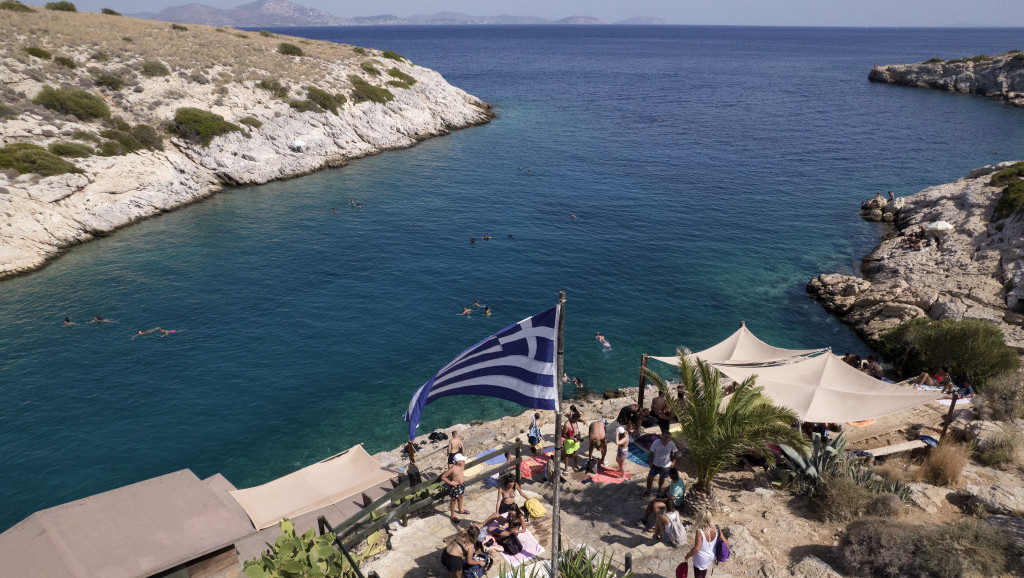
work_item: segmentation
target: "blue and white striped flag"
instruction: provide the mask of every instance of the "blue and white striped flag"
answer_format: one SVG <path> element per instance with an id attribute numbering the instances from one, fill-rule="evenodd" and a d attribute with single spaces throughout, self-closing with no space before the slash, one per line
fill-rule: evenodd
<path id="1" fill-rule="evenodd" d="M 509 326 L 463 352 L 444 366 L 427 382 L 415 392 L 403 417 L 410 425 L 410 440 L 414 439 L 423 408 L 438 398 L 454 395 L 478 395 L 502 398 L 531 408 L 546 409 L 557 409 L 556 347 L 559 309 L 557 306 Z"/>

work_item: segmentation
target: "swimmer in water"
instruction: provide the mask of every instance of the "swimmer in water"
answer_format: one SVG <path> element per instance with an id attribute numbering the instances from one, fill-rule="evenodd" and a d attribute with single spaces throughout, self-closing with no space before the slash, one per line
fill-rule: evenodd
<path id="1" fill-rule="evenodd" d="M 471 237 L 470 240 L 470 245 L 475 244 L 476 239 L 474 238 L 476 237 Z"/>
<path id="2" fill-rule="evenodd" d="M 111 320 L 103 318 L 99 316 L 95 316 L 91 321 L 90 319 L 90 323 L 94 323 L 111 322 Z"/>
<path id="3" fill-rule="evenodd" d="M 602 343 L 606 342 L 606 341 L 605 337 L 598 332 L 596 334 L 595 332 L 595 337 L 598 341 Z"/>
<path id="4" fill-rule="evenodd" d="M 463 312 L 456 315 L 470 316 L 472 312 L 471 308 L 467 307 L 463 307 Z"/>
<path id="5" fill-rule="evenodd" d="M 65 317 L 63 322 L 63 326 L 67 326 L 76 325 L 76 323 L 71 321 L 69 317 Z"/>
<path id="6" fill-rule="evenodd" d="M 474 299 L 473 302 L 472 307 L 474 308 L 478 308 L 482 306 L 478 303 L 478 300 Z"/>
<path id="7" fill-rule="evenodd" d="M 484 240 L 489 240 L 493 238 L 488 234 L 485 233 L 483 237 L 481 238 Z"/>
<path id="8" fill-rule="evenodd" d="M 160 331 L 161 333 L 161 337 L 166 337 L 167 335 L 176 333 L 178 331 L 173 329 L 169 330 L 163 329 L 161 327 Z"/>
<path id="9" fill-rule="evenodd" d="M 490 306 L 485 306 L 484 309 L 484 313 L 486 317 L 490 317 L 491 315 L 491 311 L 489 307 Z"/>
<path id="10" fill-rule="evenodd" d="M 156 327 L 149 330 L 140 330 L 134 335 L 132 337 L 133 340 L 138 337 L 144 336 L 157 331 L 164 331 L 161 327 Z"/>
<path id="11" fill-rule="evenodd" d="M 578 217 L 574 214 L 570 214 L 570 220 L 571 220 L 575 221 L 577 218 Z"/>

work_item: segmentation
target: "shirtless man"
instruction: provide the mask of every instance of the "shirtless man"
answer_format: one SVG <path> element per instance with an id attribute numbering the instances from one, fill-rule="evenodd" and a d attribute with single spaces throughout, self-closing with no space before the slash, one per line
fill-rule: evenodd
<path id="1" fill-rule="evenodd" d="M 603 466 L 608 466 L 605 460 L 607 452 L 606 428 L 603 420 L 599 419 L 590 423 L 589 428 L 589 437 L 588 462 L 593 456 L 593 452 L 596 447 L 600 448 L 601 454 L 601 461 Z"/>
<path id="2" fill-rule="evenodd" d="M 450 505 L 450 516 L 453 523 L 458 523 L 459 519 L 456 517 L 456 513 L 461 514 L 467 514 L 470 512 L 465 510 L 463 504 L 463 497 L 465 490 L 465 484 L 464 472 L 466 457 L 460 453 L 453 455 L 454 462 L 442 476 L 441 480 L 449 486 L 449 494 L 451 498 Z M 456 504 L 459 506 L 456 511 Z"/>
<path id="3" fill-rule="evenodd" d="M 464 446 L 462 441 L 459 437 L 457 431 L 452 431 L 451 434 L 448 446 L 448 457 L 447 461 L 449 466 L 453 465 L 455 456 L 462 453 L 464 450 Z"/>
<path id="4" fill-rule="evenodd" d="M 457 314 L 458 315 L 468 316 L 472 314 L 472 309 L 469 307 L 465 307 L 464 305 L 462 312 Z"/>
<path id="5" fill-rule="evenodd" d="M 663 394 L 659 392 L 658 396 L 653 399 L 651 405 L 651 414 L 655 416 L 662 434 L 666 434 L 669 430 L 670 420 L 672 416 L 671 408 L 667 400 Z"/>

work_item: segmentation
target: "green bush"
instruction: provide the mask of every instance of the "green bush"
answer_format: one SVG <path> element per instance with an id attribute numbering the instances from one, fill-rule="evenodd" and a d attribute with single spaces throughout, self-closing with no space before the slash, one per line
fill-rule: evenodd
<path id="1" fill-rule="evenodd" d="M 115 10 L 108 8 L 102 8 L 100 13 L 107 15 L 121 16 L 122 14 L 119 12 Z"/>
<path id="2" fill-rule="evenodd" d="M 44 6 L 48 10 L 61 11 L 74 12 L 78 12 L 75 6 L 72 2 L 66 1 L 60 1 L 56 2 L 49 2 Z"/>
<path id="3" fill-rule="evenodd" d="M 260 30 L 259 32 L 260 36 L 271 38 L 275 37 L 276 36 L 272 33 L 266 30 Z"/>
<path id="4" fill-rule="evenodd" d="M 219 115 L 211 112 L 189 107 L 183 107 L 176 110 L 174 121 L 170 127 L 171 131 L 186 140 L 208 146 L 214 137 L 243 129 L 237 125 L 229 122 Z"/>
<path id="5" fill-rule="evenodd" d="M 6 10 L 18 12 L 35 12 L 37 11 L 17 0 L 2 0 L 0 3 L 0 10 Z"/>
<path id="6" fill-rule="evenodd" d="M 45 176 L 50 176 L 68 173 L 79 173 L 84 172 L 71 163 L 53 154 L 40 146 L 26 143 L 16 143 L 0 148 L 0 168 L 11 168 L 23 173 L 35 173 Z"/>
<path id="7" fill-rule="evenodd" d="M 27 46 L 22 49 L 31 56 L 41 59 L 45 60 L 49 60 L 52 56 L 50 52 L 42 48 L 34 46 Z"/>
<path id="8" fill-rule="evenodd" d="M 271 92 L 274 97 L 280 99 L 287 98 L 289 90 L 277 80 L 269 79 L 260 80 L 256 85 L 257 87 Z"/>
<path id="9" fill-rule="evenodd" d="M 389 80 L 386 84 L 397 88 L 404 89 L 410 89 L 412 86 L 405 82 L 397 80 Z"/>
<path id="10" fill-rule="evenodd" d="M 252 116 L 246 116 L 239 119 L 238 118 L 238 122 L 252 128 L 260 128 L 263 124 L 261 121 Z"/>
<path id="11" fill-rule="evenodd" d="M 357 46 L 353 46 L 352 49 L 356 54 L 364 55 L 368 54 L 365 48 Z"/>
<path id="12" fill-rule="evenodd" d="M 125 154 L 145 149 L 156 150 L 163 150 L 163 144 L 162 140 L 154 128 L 148 125 L 140 124 L 133 127 L 118 118 L 114 123 L 116 128 L 107 129 L 100 132 L 100 136 L 104 138 L 119 144 L 121 152 L 116 154 Z M 115 150 L 107 144 L 108 150 Z"/>
<path id="13" fill-rule="evenodd" d="M 385 50 L 381 55 L 382 57 L 398 61 L 405 61 L 406 59 L 392 50 Z"/>
<path id="14" fill-rule="evenodd" d="M 54 63 L 72 69 L 76 68 L 76 64 L 74 60 L 68 57 L 61 56 L 57 56 L 53 58 Z"/>
<path id="15" fill-rule="evenodd" d="M 364 71 L 373 76 L 379 76 L 380 72 L 372 63 L 368 62 L 362 62 L 359 67 Z"/>
<path id="16" fill-rule="evenodd" d="M 983 392 L 977 396 L 978 410 L 982 419 L 996 421 L 1010 421 L 1024 417 L 1024 390 L 1021 386 L 1024 381 L 1024 373 L 1018 370 L 1002 373 L 988 380 Z"/>
<path id="17" fill-rule="evenodd" d="M 78 140 L 84 140 L 93 142 L 98 144 L 101 140 L 99 136 L 94 133 L 80 129 L 75 129 L 72 134 L 72 138 Z"/>
<path id="18" fill-rule="evenodd" d="M 895 369 L 903 376 L 907 377 L 946 366 L 954 377 L 963 376 L 971 380 L 976 387 L 983 387 L 987 380 L 1001 373 L 1016 369 L 1019 365 L 1018 353 L 1006 344 L 1001 330 L 990 322 L 974 319 L 947 319 L 936 321 L 926 318 L 915 318 L 900 325 L 883 334 L 879 344 L 880 353 L 894 364 Z"/>
<path id="19" fill-rule="evenodd" d="M 941 63 L 945 62 L 945 60 L 941 58 L 932 58 L 928 60 L 923 62 L 923 64 L 928 64 Z"/>
<path id="20" fill-rule="evenodd" d="M 830 522 L 845 522 L 862 516 L 873 497 L 871 492 L 843 473 L 835 475 L 827 476 L 819 486 L 812 499 L 816 511 L 823 520 Z"/>
<path id="21" fill-rule="evenodd" d="M 125 36 L 126 37 L 122 37 L 122 40 L 127 43 L 133 43 L 134 41 L 135 40 L 131 37 Z"/>
<path id="22" fill-rule="evenodd" d="M 387 71 L 389 75 L 411 86 L 412 85 L 416 84 L 417 80 L 413 77 L 401 71 L 396 68 L 392 68 Z"/>
<path id="23" fill-rule="evenodd" d="M 289 106 L 299 112 L 313 112 L 318 113 L 323 112 L 323 109 L 316 103 L 310 100 L 302 100 L 294 99 L 289 101 Z"/>
<path id="24" fill-rule="evenodd" d="M 1002 219 L 1020 213 L 1024 208 L 1024 181 L 1018 181 L 1005 187 L 994 209 L 994 216 L 996 220 Z"/>
<path id="25" fill-rule="evenodd" d="M 89 120 L 99 118 L 110 118 L 110 109 L 102 98 L 90 92 L 79 89 L 57 89 L 45 85 L 34 100 L 37 104 L 64 114 L 71 114 L 82 120 Z"/>
<path id="26" fill-rule="evenodd" d="M 993 174 L 990 178 L 990 186 L 1001 186 L 1013 183 L 1024 179 L 1024 162 L 1017 162 Z"/>
<path id="27" fill-rule="evenodd" d="M 312 101 L 324 109 L 328 110 L 337 115 L 339 106 L 344 103 L 339 103 L 336 97 L 325 91 L 312 86 L 306 86 L 308 100 Z"/>
<path id="28" fill-rule="evenodd" d="M 46 148 L 53 154 L 62 157 L 86 157 L 91 156 L 96 153 L 93 148 L 87 145 L 81 143 L 65 142 L 56 142 L 51 144 Z"/>
<path id="29" fill-rule="evenodd" d="M 99 62 L 106 62 L 109 60 L 109 56 L 107 53 L 100 51 L 95 51 L 90 57 L 90 59 Z"/>
<path id="30" fill-rule="evenodd" d="M 140 64 L 140 72 L 143 76 L 150 77 L 161 77 L 170 75 L 170 70 L 166 65 L 159 61 L 145 61 Z"/>
<path id="31" fill-rule="evenodd" d="M 104 72 L 98 72 L 93 75 L 93 80 L 94 84 L 116 91 L 124 88 L 125 82 L 123 78 L 117 75 Z"/>
<path id="32" fill-rule="evenodd" d="M 175 23 L 171 24 L 171 29 L 175 31 L 186 31 L 189 29 L 188 28 L 182 25 Z"/>
<path id="33" fill-rule="evenodd" d="M 299 56 L 297 57 L 305 56 L 303 50 L 299 47 L 293 44 L 287 43 L 281 43 L 278 47 L 278 52 L 283 55 L 290 56 Z"/>
<path id="34" fill-rule="evenodd" d="M 97 154 L 104 157 L 121 156 L 127 153 L 123 145 L 116 141 L 110 140 L 105 140 L 100 143 L 97 148 Z"/>
<path id="35" fill-rule="evenodd" d="M 16 118 L 20 113 L 14 108 L 0 102 L 0 120 L 7 119 Z"/>
<path id="36" fill-rule="evenodd" d="M 357 75 L 349 75 L 348 78 L 353 85 L 351 96 L 354 103 L 359 103 L 367 101 L 379 103 L 391 102 L 394 98 L 394 94 L 385 88 L 372 85 L 367 82 Z"/>

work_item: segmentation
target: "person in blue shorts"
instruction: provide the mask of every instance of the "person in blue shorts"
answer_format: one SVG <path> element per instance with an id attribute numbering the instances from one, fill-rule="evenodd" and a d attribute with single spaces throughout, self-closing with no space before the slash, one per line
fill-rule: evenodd
<path id="1" fill-rule="evenodd" d="M 665 479 L 669 477 L 669 471 L 674 463 L 678 453 L 678 449 L 672 440 L 670 433 L 667 430 L 662 432 L 661 437 L 653 442 L 649 451 L 648 461 L 650 465 L 650 468 L 647 479 L 647 487 L 644 495 L 649 497 L 652 487 L 654 478 L 659 477 L 658 491 L 661 495 Z"/>

